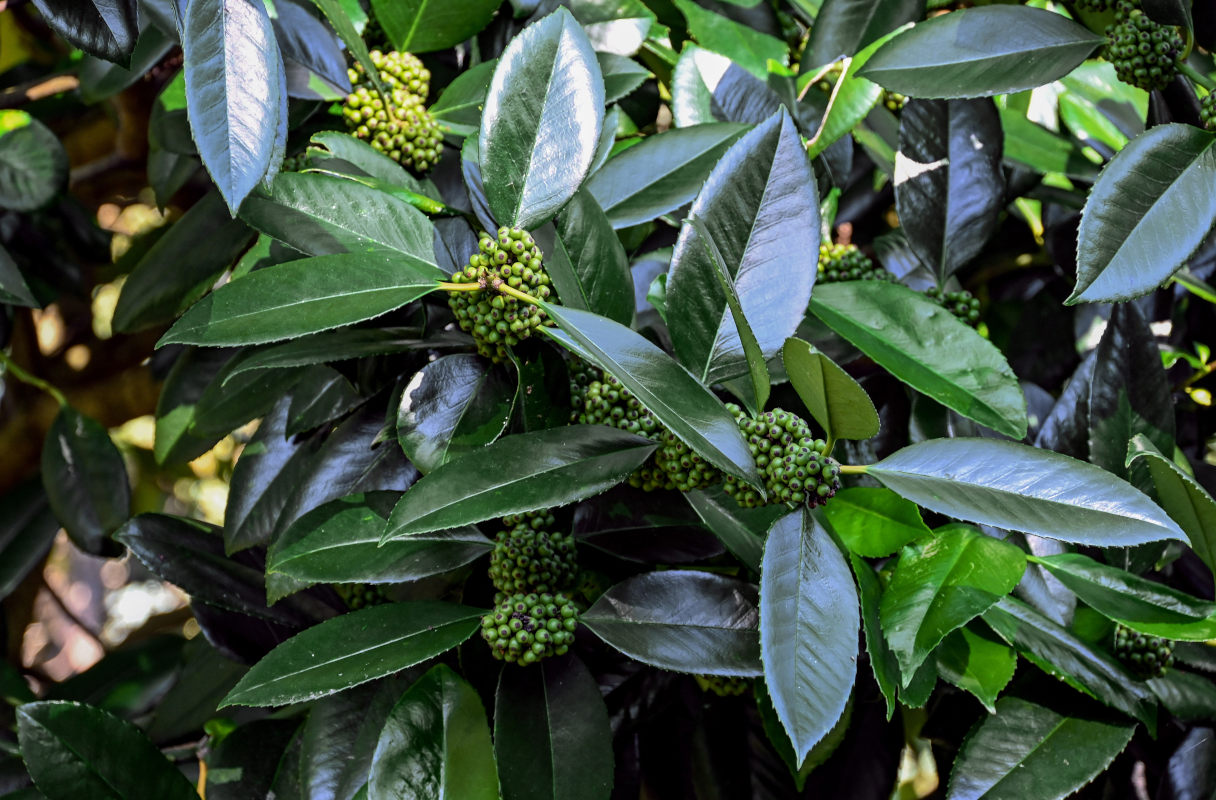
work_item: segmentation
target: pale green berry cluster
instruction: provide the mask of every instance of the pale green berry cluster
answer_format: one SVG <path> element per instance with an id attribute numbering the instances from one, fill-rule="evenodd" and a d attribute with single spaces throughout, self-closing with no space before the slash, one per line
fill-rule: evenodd
<path id="1" fill-rule="evenodd" d="M 885 107 L 893 113 L 897 113 L 902 110 L 906 104 L 908 97 L 897 92 L 889 91 L 884 91 L 883 96 L 883 102 Z"/>
<path id="2" fill-rule="evenodd" d="M 1216 131 L 1216 92 L 1210 92 L 1201 99 L 1200 108 L 1200 117 L 1204 128 L 1210 131 Z"/>
<path id="3" fill-rule="evenodd" d="M 369 54 L 389 95 L 388 102 L 380 96 L 359 63 L 349 70 L 352 90 L 342 109 L 343 116 L 354 136 L 370 143 L 373 148 L 402 164 L 421 172 L 427 171 L 437 163 L 442 153 L 442 134 L 437 123 L 426 107 L 425 102 L 429 89 L 430 73 L 416 56 L 406 53 L 373 51 Z"/>
<path id="4" fill-rule="evenodd" d="M 335 584 L 334 589 L 344 601 L 349 609 L 354 610 L 370 606 L 383 604 L 389 601 L 382 587 L 378 585 L 358 583 L 359 584 Z"/>
<path id="5" fill-rule="evenodd" d="M 285 158 L 280 169 L 280 173 L 293 172 L 300 172 L 308 166 L 309 159 L 306 152 L 303 151 L 293 156 L 289 156 Z"/>
<path id="6" fill-rule="evenodd" d="M 467 266 L 453 274 L 451 280 L 455 283 L 480 285 L 479 291 L 449 291 L 449 303 L 461 328 L 472 335 L 481 354 L 495 361 L 508 360 L 508 348 L 531 336 L 536 328 L 552 323 L 540 308 L 499 290 L 498 286 L 505 285 L 531 297 L 541 300 L 548 299 L 552 293 L 549 277 L 543 267 L 543 257 L 532 236 L 522 229 L 503 227 L 498 230 L 496 238 L 484 233 L 479 240 L 479 251 L 471 255 Z"/>
<path id="7" fill-rule="evenodd" d="M 751 690 L 751 681 L 747 678 L 736 676 L 704 675 L 694 675 L 696 682 L 702 691 L 712 693 L 722 697 L 740 696 Z"/>
<path id="8" fill-rule="evenodd" d="M 980 321 L 980 301 L 969 292 L 964 290 L 944 292 L 936 287 L 933 287 L 924 291 L 925 296 L 944 308 L 961 321 L 973 327 L 978 326 Z"/>
<path id="9" fill-rule="evenodd" d="M 565 654 L 574 640 L 574 632 L 577 626 L 577 608 L 567 595 L 560 593 L 519 593 L 501 598 L 494 609 L 482 618 L 481 636 L 490 646 L 493 655 L 498 659 L 522 665 L 533 664 L 546 657 Z"/>
<path id="10" fill-rule="evenodd" d="M 888 271 L 876 265 L 854 244 L 822 244 L 819 251 L 818 272 L 818 281 L 826 283 L 863 280 L 892 280 L 893 276 Z"/>
<path id="11" fill-rule="evenodd" d="M 1176 74 L 1176 59 L 1183 49 L 1184 45 L 1182 37 L 1176 28 L 1158 23 L 1149 18 L 1139 7 L 1139 2 L 1120 0 L 1116 5 L 1116 21 L 1106 29 L 1107 41 L 1103 56 L 1114 65 L 1116 74 L 1121 81 L 1148 91 L 1165 88 Z"/>
<path id="12" fill-rule="evenodd" d="M 1114 651 L 1116 656 L 1130 671 L 1143 678 L 1162 677 L 1173 664 L 1172 645 L 1167 639 L 1145 635 L 1120 624 L 1116 628 L 1114 636 Z"/>
<path id="13" fill-rule="evenodd" d="M 764 482 L 767 501 L 754 488 L 732 476 L 725 476 L 725 489 L 740 505 L 749 508 L 778 503 L 819 505 L 827 501 L 841 488 L 840 465 L 826 453 L 826 443 L 821 439 L 814 438 L 808 423 L 793 413 L 778 409 L 762 413 L 753 419 L 735 404 L 727 404 L 746 439 Z"/>
<path id="14" fill-rule="evenodd" d="M 562 591 L 569 589 L 577 576 L 578 571 L 575 541 L 571 535 L 553 531 L 554 517 L 546 512 L 532 512 L 527 514 L 504 517 L 502 521 L 506 528 L 497 534 L 488 572 L 492 583 L 499 592 L 507 595 Z"/>
<path id="15" fill-rule="evenodd" d="M 664 428 L 659 439 L 660 445 L 654 456 L 655 466 L 677 490 L 685 492 L 707 487 L 721 480 L 722 473 L 699 455 L 670 431 Z"/>

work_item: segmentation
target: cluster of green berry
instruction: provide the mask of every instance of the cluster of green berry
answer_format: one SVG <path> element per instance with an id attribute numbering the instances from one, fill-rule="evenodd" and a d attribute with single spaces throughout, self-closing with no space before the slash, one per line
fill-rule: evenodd
<path id="1" fill-rule="evenodd" d="M 479 251 L 471 255 L 467 266 L 453 273 L 452 282 L 460 284 L 477 284 L 478 290 L 449 292 L 449 303 L 461 328 L 472 335 L 481 354 L 495 361 L 505 361 L 508 357 L 508 348 L 529 337 L 537 327 L 552 323 L 539 307 L 500 290 L 499 286 L 505 286 L 536 299 L 545 300 L 552 294 L 549 277 L 543 267 L 543 257 L 532 236 L 522 229 L 501 227 L 495 238 L 483 233 L 479 242 Z"/>
<path id="2" fill-rule="evenodd" d="M 882 267 L 876 265 L 854 244 L 822 244 L 820 247 L 818 265 L 818 282 L 828 283 L 861 280 L 893 280 L 893 275 Z"/>
<path id="3" fill-rule="evenodd" d="M 1201 99 L 1200 106 L 1200 119 L 1205 129 L 1212 131 L 1216 131 L 1216 92 L 1210 92 Z"/>
<path id="4" fill-rule="evenodd" d="M 300 172 L 308 166 L 309 159 L 305 150 L 295 155 L 286 157 L 280 169 L 280 173 L 293 172 Z"/>
<path id="5" fill-rule="evenodd" d="M 673 487 L 683 492 L 691 491 L 709 486 L 719 481 L 722 474 L 670 431 L 665 428 L 659 438 L 660 445 L 654 455 L 655 466 Z"/>
<path id="6" fill-rule="evenodd" d="M 357 583 L 355 584 L 335 584 L 334 588 L 350 610 L 356 610 L 367 607 L 390 602 L 381 585 Z"/>
<path id="7" fill-rule="evenodd" d="M 1111 0 L 1074 0 L 1074 4 L 1077 9 L 1083 11 L 1102 12 L 1111 9 Z"/>
<path id="8" fill-rule="evenodd" d="M 1162 638 L 1144 635 L 1120 624 L 1116 628 L 1114 636 L 1114 651 L 1117 658 L 1134 673 L 1143 678 L 1162 677 L 1173 662 L 1172 648 L 1169 641 Z"/>
<path id="9" fill-rule="evenodd" d="M 343 106 L 342 112 L 349 128 L 356 137 L 369 142 L 373 148 L 402 164 L 421 172 L 427 171 L 437 163 L 442 153 L 442 134 L 437 123 L 426 107 L 425 100 L 429 91 L 430 74 L 417 57 L 409 53 L 373 51 L 369 54 L 389 97 L 381 97 L 359 63 L 349 70 L 352 89 Z"/>
<path id="10" fill-rule="evenodd" d="M 767 495 L 767 501 L 752 487 L 731 476 L 725 477 L 725 490 L 743 507 L 752 508 L 767 504 L 785 503 L 794 504 L 805 502 L 813 507 L 829 500 L 841 487 L 840 464 L 826 454 L 826 441 L 813 437 L 809 424 L 797 415 L 780 409 L 765 412 L 752 419 L 737 405 L 727 404 L 748 443 L 762 477 Z"/>
<path id="11" fill-rule="evenodd" d="M 517 593 L 503 598 L 490 613 L 483 617 L 481 635 L 490 646 L 494 656 L 502 660 L 523 665 L 533 664 L 548 656 L 565 654 L 574 640 L 574 632 L 577 626 L 577 608 L 568 596 L 560 593 Z"/>
<path id="12" fill-rule="evenodd" d="M 1117 77 L 1123 82 L 1146 90 L 1163 89 L 1172 79 L 1176 71 L 1176 59 L 1185 46 L 1178 29 L 1152 21 L 1141 9 L 1139 0 L 1118 0 L 1115 4 L 1115 21 L 1106 30 L 1107 41 L 1103 56 L 1114 65 Z"/>
<path id="13" fill-rule="evenodd" d="M 973 327 L 978 326 L 980 321 L 980 305 L 979 300 L 966 290 L 944 292 L 935 286 L 924 292 L 925 296 L 944 308 L 961 321 Z"/>
<path id="14" fill-rule="evenodd" d="M 502 521 L 506 528 L 498 533 L 490 560 L 489 576 L 494 586 L 503 596 L 522 593 L 551 592 L 568 589 L 573 583 L 578 571 L 575 543 L 572 535 L 553 532 L 554 516 L 546 512 L 531 512 L 526 514 L 504 517 Z"/>
<path id="15" fill-rule="evenodd" d="M 884 106 L 893 113 L 897 113 L 901 111 L 906 104 L 908 97 L 897 92 L 889 91 L 884 91 L 883 98 Z"/>
<path id="16" fill-rule="evenodd" d="M 749 679 L 736 676 L 704 675 L 694 675 L 696 682 L 702 691 L 715 694 L 722 697 L 735 696 L 740 696 L 748 692 L 752 686 Z"/>

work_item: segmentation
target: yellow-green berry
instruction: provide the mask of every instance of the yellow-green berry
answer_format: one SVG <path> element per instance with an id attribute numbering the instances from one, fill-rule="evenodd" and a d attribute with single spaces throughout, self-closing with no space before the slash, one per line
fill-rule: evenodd
<path id="1" fill-rule="evenodd" d="M 373 148 L 406 166 L 421 172 L 431 169 L 438 161 L 442 153 L 442 134 L 437 123 L 426 107 L 425 101 L 429 88 L 430 74 L 415 55 L 393 51 L 386 54 L 374 49 L 370 56 L 389 95 L 387 102 L 378 93 L 359 64 L 349 70 L 353 90 L 343 105 L 342 114 L 352 134 L 370 144 Z"/>
<path id="2" fill-rule="evenodd" d="M 826 283 L 863 280 L 893 280 L 891 273 L 874 263 L 854 244 L 824 244 L 820 246 L 818 266 L 818 281 Z"/>
<path id="3" fill-rule="evenodd" d="M 696 682 L 702 691 L 712 693 L 722 697 L 735 696 L 740 696 L 748 692 L 751 688 L 751 681 L 747 678 L 736 676 L 704 675 L 694 675 Z"/>
<path id="4" fill-rule="evenodd" d="M 529 665 L 549 656 L 565 654 L 573 643 L 578 613 L 577 607 L 567 595 L 559 593 L 532 593 L 498 594 L 495 598 L 495 608 L 482 618 L 481 636 L 490 646 L 494 658 L 521 665 Z"/>
<path id="5" fill-rule="evenodd" d="M 725 476 L 724 488 L 740 505 L 748 508 L 781 503 L 789 505 L 806 504 L 813 507 L 827 502 L 841 487 L 839 463 L 826 454 L 826 441 L 814 437 L 808 423 L 793 413 L 780 409 L 764 412 L 754 418 L 748 415 L 737 405 L 727 404 L 746 439 L 764 484 L 766 499 L 756 489 L 732 476 Z"/>

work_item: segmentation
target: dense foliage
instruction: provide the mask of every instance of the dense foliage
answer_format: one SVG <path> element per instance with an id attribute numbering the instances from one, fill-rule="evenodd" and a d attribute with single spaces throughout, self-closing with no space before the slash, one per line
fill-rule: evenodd
<path id="1" fill-rule="evenodd" d="M 1216 499 L 1216 415 L 1212 415 L 1216 190 L 1216 6 L 1182 0 L 969 3 L 911 0 L 33 0 L 0 18 L 41 43 L 0 77 L 0 336 L 6 465 L 0 480 L 0 581 L 7 659 L 0 667 L 0 798 L 237 798 L 892 798 L 1216 797 Z M 82 673 L 58 681 L 22 651 L 60 528 L 78 552 L 155 576 L 189 595 L 188 625 L 131 636 Z M 224 448 L 239 449 L 220 520 L 148 493 L 140 475 L 178 475 Z M 34 341 L 51 318 L 80 335 L 92 313 L 94 360 L 116 380 L 73 383 L 69 348 Z M 129 203 L 146 185 L 170 221 L 107 238 L 100 204 Z M 73 130 L 113 113 L 116 158 L 84 164 Z M 108 428 L 154 413 L 151 452 L 120 450 Z"/>

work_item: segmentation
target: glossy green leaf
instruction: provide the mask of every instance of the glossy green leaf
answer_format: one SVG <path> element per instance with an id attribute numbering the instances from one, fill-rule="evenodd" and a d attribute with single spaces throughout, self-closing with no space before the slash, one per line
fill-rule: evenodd
<path id="1" fill-rule="evenodd" d="M 846 547 L 853 552 L 866 557 L 884 557 L 892 554 L 911 541 L 930 536 L 931 531 L 923 521 L 916 505 L 887 489 L 876 487 L 853 487 L 838 491 L 830 503 L 824 506 L 823 512 L 831 526 Z"/>
<path id="2" fill-rule="evenodd" d="M 973 420 L 1020 440 L 1027 430 L 1025 399 L 1016 378 L 1004 357 L 993 345 L 941 307 L 906 287 L 884 282 L 858 281 L 818 285 L 810 302 L 810 312 L 898 378 L 938 402 Z"/>
<path id="3" fill-rule="evenodd" d="M 507 426 L 513 409 L 515 387 L 505 368 L 493 366 L 477 356 L 469 354 L 455 354 L 441 357 L 427 364 L 412 377 L 402 392 L 396 418 L 398 440 L 409 459 L 425 474 L 466 453 L 480 449 L 497 439 Z"/>
<path id="4" fill-rule="evenodd" d="M 545 309 L 560 327 L 559 331 L 546 328 L 545 333 L 615 377 L 664 425 L 694 450 L 720 469 L 750 482 L 758 481 L 754 461 L 743 437 L 728 410 L 711 392 L 655 345 L 629 328 L 588 312 L 545 304 Z"/>
<path id="5" fill-rule="evenodd" d="M 65 184 L 68 171 L 68 158 L 63 146 L 53 132 L 26 111 L 11 108 L 0 110 L 0 207 L 20 211 L 31 211 L 46 205 Z"/>
<path id="6" fill-rule="evenodd" d="M 605 212 L 615 229 L 644 223 L 684 206 L 695 198 L 715 164 L 732 143 L 744 134 L 748 126 L 735 123 L 715 123 L 671 130 L 649 137 L 609 159 L 587 182 L 587 188 Z"/>
<path id="7" fill-rule="evenodd" d="M 545 659 L 530 668 L 517 668 L 507 665 L 501 671 L 495 699 L 494 743 L 503 800 L 607 800 L 613 789 L 614 769 L 612 734 L 607 711 L 595 680 L 585 666 L 573 656 Z"/>
<path id="8" fill-rule="evenodd" d="M 177 358 L 167 376 L 157 402 L 154 449 L 153 453 L 158 464 L 174 463 L 193 459 L 210 449 L 218 439 L 192 433 L 197 408 L 201 398 L 222 374 L 223 367 L 232 359 L 233 351 L 225 349 L 186 348 Z M 249 384 L 242 384 L 242 388 L 249 389 Z"/>
<path id="9" fill-rule="evenodd" d="M 886 705 L 886 718 L 890 720 L 897 706 L 896 697 L 900 684 L 899 664 L 882 632 L 879 612 L 883 587 L 873 567 L 858 555 L 849 553 L 850 563 L 856 578 L 862 625 L 868 658 L 873 676 Z"/>
<path id="10" fill-rule="evenodd" d="M 998 109 L 1004 134 L 1003 158 L 1007 161 L 1012 161 L 1041 173 L 1056 172 L 1071 178 L 1092 182 L 1098 175 L 1099 167 L 1074 140 L 1053 132 L 1028 119 L 1021 111 L 1006 107 Z"/>
<path id="11" fill-rule="evenodd" d="M 333 368 L 317 365 L 303 370 L 299 379 L 292 387 L 288 409 L 286 434 L 292 436 L 317 429 L 343 416 L 367 400 L 356 389 L 345 375 Z"/>
<path id="12" fill-rule="evenodd" d="M 231 218 L 220 195 L 214 192 L 206 194 L 161 236 L 138 262 L 124 283 L 114 312 L 113 325 L 118 331 L 129 332 L 171 322 L 210 289 L 216 280 L 249 243 L 252 233 L 244 222 Z"/>
<path id="13" fill-rule="evenodd" d="M 158 347 L 175 342 L 211 346 L 258 344 L 301 336 L 370 319 L 407 304 L 436 289 L 443 275 L 431 265 L 414 257 L 376 252 L 368 254 L 339 254 L 299 260 L 263 269 L 222 287 L 191 307 L 158 342 Z"/>
<path id="14" fill-rule="evenodd" d="M 633 92 L 650 76 L 649 70 L 629 58 L 611 53 L 597 52 L 597 58 L 605 85 L 605 102 L 611 104 Z"/>
<path id="15" fill-rule="evenodd" d="M 427 194 L 427 187 L 393 159 L 377 150 L 369 144 L 347 133 L 335 131 L 320 131 L 312 135 L 307 153 L 311 165 L 338 173 L 338 177 L 350 178 L 360 175 L 376 179 L 386 187 L 403 188 L 414 192 Z"/>
<path id="16" fill-rule="evenodd" d="M 901 115 L 894 181 L 896 209 L 910 245 L 924 263 L 934 270 L 939 285 L 978 254 L 995 231 L 1005 204 L 1005 183 L 1002 162 L 1003 134 L 996 107 L 991 100 L 915 100 L 908 101 Z"/>
<path id="17" fill-rule="evenodd" d="M 733 555 L 754 572 L 759 573 L 763 554 L 764 538 L 771 525 L 785 513 L 785 507 L 778 505 L 768 505 L 753 509 L 745 509 L 719 489 L 712 488 L 684 493 L 685 498 L 703 522 Z"/>
<path id="18" fill-rule="evenodd" d="M 1148 683 L 1166 710 L 1175 717 L 1184 721 L 1203 720 L 1216 720 L 1216 685 L 1209 679 L 1193 673 L 1170 669 L 1164 676 L 1150 679 Z"/>
<path id="19" fill-rule="evenodd" d="M 442 92 L 429 109 L 435 118 L 451 126 L 463 126 L 465 136 L 476 132 L 480 124 L 482 110 L 497 60 L 490 60 L 478 64 L 459 74 Z"/>
<path id="20" fill-rule="evenodd" d="M 1118 661 L 1105 650 L 1087 643 L 1021 601 L 1006 597 L 984 614 L 983 619 L 997 634 L 1033 664 L 1072 687 L 1143 722 L 1151 734 L 1155 731 L 1157 714 L 1156 700 L 1146 686 L 1133 678 Z"/>
<path id="21" fill-rule="evenodd" d="M 484 709 L 476 691 L 447 665 L 438 664 L 406 691 L 387 718 L 375 750 L 369 782 L 368 800 L 498 800 L 498 783 L 490 734 Z"/>
<path id="22" fill-rule="evenodd" d="M 1118 80 L 1113 64 L 1106 61 L 1089 60 L 1059 81 L 1066 91 L 1059 95 L 1059 119 L 1074 136 L 1084 144 L 1095 148 L 1108 156 L 1120 150 L 1134 137 L 1144 132 L 1148 105 L 1149 93 Z"/>
<path id="23" fill-rule="evenodd" d="M 1184 0 L 1146 0 L 1143 5 L 1146 15 L 1151 19 L 1159 23 L 1191 29 L 1192 27 L 1191 3 Z"/>
<path id="24" fill-rule="evenodd" d="M 1023 552 L 1011 544 L 986 536 L 970 526 L 948 525 L 933 534 L 904 547 L 882 599 L 880 617 L 887 641 L 898 658 L 905 688 L 926 658 L 947 634 L 966 624 L 1014 589 L 1025 570 L 1026 558 Z"/>
<path id="25" fill-rule="evenodd" d="M 132 724 L 100 709 L 72 702 L 47 701 L 25 704 L 17 710 L 17 733 L 24 762 L 40 791 L 50 800 L 74 800 L 84 797 L 112 800 L 192 800 L 198 796 L 194 788 L 169 760 Z"/>
<path id="26" fill-rule="evenodd" d="M 651 32 L 651 26 L 656 20 L 655 13 L 641 0 L 571 0 L 569 6 L 575 17 L 583 27 L 597 52 L 627 56 L 634 55 Z"/>
<path id="27" fill-rule="evenodd" d="M 348 328 L 318 333 L 279 344 L 242 351 L 226 369 L 223 378 L 226 382 L 246 372 L 267 369 L 281 369 L 405 352 L 420 349 L 439 349 L 468 346 L 469 339 L 460 335 L 445 336 L 435 335 L 428 339 L 421 339 L 421 329 L 409 327 L 380 328 Z"/>
<path id="28" fill-rule="evenodd" d="M 804 74 L 844 56 L 853 56 L 907 22 L 914 22 L 921 18 L 925 10 L 924 4 L 918 0 L 826 0 L 816 18 L 807 47 L 810 56 L 803 58 L 801 69 Z"/>
<path id="29" fill-rule="evenodd" d="M 560 253 L 550 253 L 545 265 L 561 303 L 566 306 L 588 310 L 627 325 L 632 321 L 634 313 L 634 297 L 633 280 L 625 250 L 606 215 L 589 191 L 579 190 L 557 217 L 555 247 Z"/>
<path id="30" fill-rule="evenodd" d="M 479 625 L 482 610 L 436 601 L 415 601 L 374 606 L 333 618 L 308 629 L 279 645 L 253 667 L 227 696 L 222 705 L 271 706 L 298 702 L 325 696 L 401 670 L 447 651 L 467 639 Z"/>
<path id="31" fill-rule="evenodd" d="M 286 131 L 287 100 L 283 63 L 271 21 L 264 6 L 243 0 L 219 0 L 203 3 L 190 3 L 184 10 L 182 35 L 187 106 L 192 131 L 203 162 L 232 213 L 269 170 L 279 165 L 273 164 L 279 127 Z"/>
<path id="32" fill-rule="evenodd" d="M 612 647 L 637 660 L 663 669 L 700 674 L 756 676 L 761 674 L 758 595 L 755 585 L 703 572 L 671 570 L 636 575 L 609 589 L 579 618 L 583 624 Z"/>
<path id="33" fill-rule="evenodd" d="M 283 173 L 277 177 L 268 193 L 253 192 L 242 205 L 239 214 L 249 225 L 309 255 L 318 256 L 342 253 L 366 253 L 381 251 L 409 256 L 434 264 L 433 226 L 423 214 L 405 201 L 359 183 L 324 174 L 302 173 Z"/>
<path id="34" fill-rule="evenodd" d="M 1050 83 L 1071 72 L 1101 44 L 1104 38 L 1059 14 L 1035 8 L 1018 6 L 991 6 L 942 15 L 919 23 L 910 31 L 885 44 L 872 58 L 860 74 L 889 90 L 920 98 L 966 98 L 1016 92 Z"/>
<path id="35" fill-rule="evenodd" d="M 797 764 L 801 762 L 838 721 L 852 692 L 856 674 L 857 633 L 859 624 L 858 599 L 851 570 L 830 535 L 804 508 L 779 519 L 770 530 L 765 546 L 760 585 L 760 640 L 765 679 L 775 710 L 793 745 Z"/>
<path id="36" fill-rule="evenodd" d="M 1001 440 L 957 438 L 926 441 L 905 448 L 867 469 L 867 473 L 904 497 L 928 509 L 962 519 L 1059 540 L 1093 545 L 1124 546 L 1171 538 L 1183 539 L 1186 535 L 1149 498 L 1125 482 L 1097 467 L 1056 453 Z"/>
<path id="37" fill-rule="evenodd" d="M 868 439 L 878 433 L 880 424 L 879 417 L 869 396 L 859 384 L 833 361 L 809 343 L 797 338 L 788 338 L 781 349 L 782 361 L 791 383 L 813 418 L 831 439 Z"/>
<path id="38" fill-rule="evenodd" d="M 667 285 L 667 321 L 677 359 L 706 385 L 746 374 L 748 361 L 728 300 L 716 277 L 719 271 L 711 248 L 717 247 L 765 360 L 773 358 L 804 316 L 816 272 L 796 267 L 802 255 L 819 250 L 818 200 L 813 173 L 792 118 L 783 110 L 734 143 L 710 173 L 689 212 L 711 238 L 708 244 L 693 224 L 684 224 L 673 254 Z"/>
<path id="39" fill-rule="evenodd" d="M 1137 436 L 1132 442 L 1131 461 L 1142 460 L 1147 464 L 1161 505 L 1175 522 L 1185 531 L 1194 550 L 1212 572 L 1216 575 L 1216 501 L 1194 478 L 1158 452 L 1147 438 Z"/>
<path id="40" fill-rule="evenodd" d="M 179 740 L 183 737 L 202 728 L 215 714 L 218 703 L 246 671 L 247 667 L 226 658 L 202 636 L 198 636 L 185 644 L 182 650 L 182 662 L 175 681 L 166 693 L 158 699 L 151 721 L 146 729 L 148 736 L 156 742 Z"/>
<path id="41" fill-rule="evenodd" d="M 788 63 L 789 49 L 784 41 L 704 8 L 691 0 L 673 0 L 674 4 L 687 19 L 689 31 L 700 45 L 710 50 L 721 53 L 753 74 L 762 79 L 768 75 L 767 61 L 771 59 L 781 64 Z"/>
<path id="42" fill-rule="evenodd" d="M 207 770 L 206 793 L 209 800 L 243 800 L 250 797 L 264 797 L 269 795 L 282 759 L 300 725 L 298 719 L 270 719 L 253 720 L 240 725 L 219 739 L 210 741 L 205 760 Z"/>
<path id="43" fill-rule="evenodd" d="M 687 43 L 681 53 L 673 74 L 671 87 L 673 120 L 677 128 L 685 128 L 702 124 L 720 122 L 737 122 L 757 124 L 769 118 L 782 107 L 781 98 L 759 78 L 721 54 Z"/>
<path id="44" fill-rule="evenodd" d="M 51 510 L 38 476 L 17 484 L 0 498 L 0 600 L 14 591 L 31 571 L 41 564 L 61 525 Z"/>
<path id="45" fill-rule="evenodd" d="M 994 715 L 982 721 L 965 740 L 952 770 L 947 797 L 951 800 L 999 800 L 1003 798 L 1061 800 L 1083 787 L 1101 773 L 1127 745 L 1136 729 L 1134 723 L 1064 716 L 1049 708 L 1010 696 L 999 701 Z"/>
<path id="46" fill-rule="evenodd" d="M 1148 293 L 1168 279 L 1200 245 L 1216 222 L 1216 199 L 1208 189 L 1216 178 L 1216 140 L 1207 132 L 1185 124 L 1159 125 L 1132 140 L 1102 171 L 1089 196 L 1079 229 L 1077 284 L 1067 303 L 1122 301 Z"/>
<path id="47" fill-rule="evenodd" d="M 343 46 L 335 32 L 313 12 L 313 4 L 306 0 L 284 0 L 275 6 L 277 14 L 273 20 L 276 37 L 282 53 L 286 74 L 286 91 L 290 98 L 317 101 L 341 101 L 350 92 L 351 88 Z"/>
<path id="48" fill-rule="evenodd" d="M 52 510 L 74 543 L 85 552 L 97 555 L 108 549 L 106 539 L 130 516 L 131 486 L 123 458 L 104 427 L 97 421 L 68 406 L 61 409 L 49 428 L 42 451 L 41 466 L 44 487 Z"/>
<path id="49" fill-rule="evenodd" d="M 32 294 L 28 285 L 18 266 L 6 249 L 0 246 L 0 302 L 10 304 L 29 307 L 38 307 L 39 304 Z"/>
<path id="50" fill-rule="evenodd" d="M 349 496 L 323 504 L 300 517 L 281 536 L 279 545 L 268 564 L 268 571 L 281 572 L 303 581 L 322 583 L 372 583 L 412 581 L 456 569 L 491 551 L 494 544 L 472 527 L 412 535 L 379 545 L 398 494 L 391 492 L 370 492 Z"/>
<path id="51" fill-rule="evenodd" d="M 393 511 L 382 541 L 438 530 L 444 530 L 520 512 L 561 506 L 596 494 L 616 484 L 644 462 L 656 446 L 648 439 L 606 426 L 582 425 L 511 435 L 440 466 L 412 486 Z"/>
<path id="52" fill-rule="evenodd" d="M 603 121 L 604 89 L 599 67 L 588 38 L 569 11 L 560 8 L 513 38 L 500 57 L 486 98 L 479 135 L 480 164 L 490 206 L 499 221 L 522 228 L 534 228 L 553 217 L 576 192 L 591 166 Z"/>
<path id="53" fill-rule="evenodd" d="M 83 51 L 102 59 L 124 65 L 128 64 L 136 44 L 139 31 L 137 0 L 34 0 L 34 4 L 52 30 Z"/>
<path id="54" fill-rule="evenodd" d="M 373 13 L 396 50 L 420 53 L 446 49 L 465 41 L 488 25 L 500 3 L 496 0 L 477 0 L 456 4 L 435 0 L 372 0 Z"/>
<path id="55" fill-rule="evenodd" d="M 937 672 L 941 677 L 975 696 L 990 713 L 996 713 L 995 705 L 999 695 L 1013 677 L 1017 664 L 1017 654 L 1008 647 L 975 634 L 968 628 L 962 628 L 949 634 L 935 652 Z"/>

